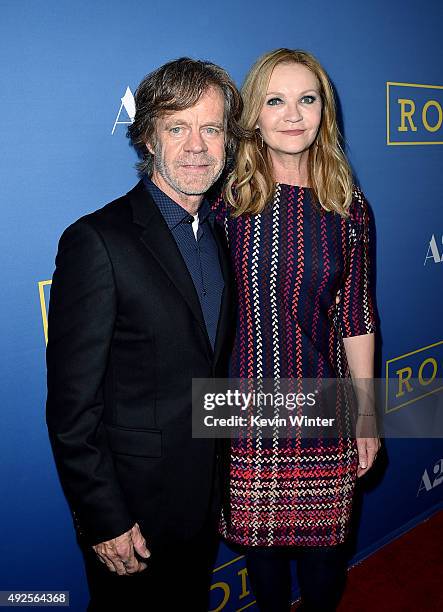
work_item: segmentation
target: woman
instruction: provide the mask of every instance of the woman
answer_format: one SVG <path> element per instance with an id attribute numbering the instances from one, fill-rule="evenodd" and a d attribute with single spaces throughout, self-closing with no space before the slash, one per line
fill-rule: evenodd
<path id="1" fill-rule="evenodd" d="M 241 142 L 234 168 L 226 184 L 224 194 L 215 205 L 218 219 L 225 223 L 235 273 L 238 295 L 238 324 L 230 374 L 235 378 L 373 378 L 374 312 L 368 285 L 368 210 L 362 192 L 353 186 L 351 171 L 339 143 L 333 92 L 327 75 L 316 59 L 306 52 L 279 49 L 262 56 L 249 72 L 242 90 L 244 105 L 241 123 L 254 136 Z M 232 442 L 230 466 L 230 517 L 222 519 L 222 533 L 227 541 L 245 546 L 249 576 L 260 610 L 277 612 L 290 610 L 290 560 L 295 554 L 304 610 L 334 611 L 344 581 L 346 562 L 343 546 L 347 534 L 355 481 L 370 469 L 380 443 L 374 438 L 303 439 L 295 436 L 270 440 L 242 437 Z"/>

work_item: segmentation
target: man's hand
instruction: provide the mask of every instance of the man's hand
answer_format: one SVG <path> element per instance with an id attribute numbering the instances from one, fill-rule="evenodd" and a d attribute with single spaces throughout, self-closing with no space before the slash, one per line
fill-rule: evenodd
<path id="1" fill-rule="evenodd" d="M 367 473 L 372 466 L 380 446 L 380 442 L 379 438 L 373 437 L 368 438 L 357 438 L 356 440 L 358 452 L 358 457 L 359 461 L 357 473 L 357 477 L 360 477 Z"/>
<path id="2" fill-rule="evenodd" d="M 148 566 L 143 562 L 139 561 L 135 556 L 134 551 L 140 556 L 146 559 L 150 557 L 150 553 L 146 546 L 146 542 L 140 531 L 139 525 L 136 523 L 129 531 L 111 540 L 94 545 L 93 547 L 99 558 L 108 568 L 111 572 L 115 572 L 120 575 L 129 575 L 143 571 Z"/>

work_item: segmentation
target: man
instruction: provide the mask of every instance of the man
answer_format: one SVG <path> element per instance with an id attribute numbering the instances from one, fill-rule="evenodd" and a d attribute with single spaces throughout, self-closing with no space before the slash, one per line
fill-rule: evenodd
<path id="1" fill-rule="evenodd" d="M 226 376 L 229 341 L 233 329 L 228 267 L 220 231 L 214 224 L 204 194 L 223 172 L 226 152 L 232 154 L 240 129 L 237 122 L 241 109 L 241 98 L 227 73 L 213 64 L 184 58 L 165 65 L 144 78 L 136 93 L 136 117 L 128 132 L 143 159 L 139 166 L 143 179 L 126 195 L 78 221 L 66 230 L 60 240 L 52 286 L 49 313 L 47 422 L 54 455 L 83 550 L 91 597 L 88 610 L 170 610 L 182 605 L 194 611 L 206 610 L 220 498 L 219 465 L 214 439 L 191 439 L 191 386 L 193 377 Z"/>

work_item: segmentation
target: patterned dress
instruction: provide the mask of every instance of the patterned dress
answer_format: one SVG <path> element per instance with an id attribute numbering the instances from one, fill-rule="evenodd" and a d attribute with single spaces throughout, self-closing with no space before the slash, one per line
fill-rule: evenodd
<path id="1" fill-rule="evenodd" d="M 273 204 L 258 215 L 232 218 L 221 196 L 213 205 L 218 221 L 224 223 L 236 279 L 238 304 L 237 329 L 230 374 L 234 378 L 337 378 L 350 376 L 342 338 L 375 332 L 374 310 L 369 287 L 369 222 L 367 205 L 360 190 L 355 189 L 349 217 L 343 218 L 312 203 L 309 189 L 277 183 Z M 329 546 L 343 542 L 347 535 L 358 461 L 355 440 L 348 437 L 303 439 L 298 436 L 272 439 L 263 439 L 245 436 L 232 441 L 230 469 L 230 522 L 222 516 L 221 533 L 228 541 L 249 546 L 301 545 L 308 546 Z"/>

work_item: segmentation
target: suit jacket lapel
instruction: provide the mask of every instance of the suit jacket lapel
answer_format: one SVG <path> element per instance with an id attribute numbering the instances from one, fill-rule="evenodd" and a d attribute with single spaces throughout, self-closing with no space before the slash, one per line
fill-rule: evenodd
<path id="1" fill-rule="evenodd" d="M 146 190 L 141 180 L 132 191 L 128 193 L 133 211 L 133 219 L 135 223 L 142 227 L 141 241 L 155 258 L 188 305 L 191 311 L 202 330 L 205 337 L 208 351 L 208 356 L 212 361 L 212 349 L 208 335 L 199 299 L 191 276 L 175 241 L 162 215 Z"/>

